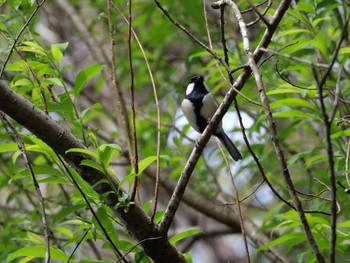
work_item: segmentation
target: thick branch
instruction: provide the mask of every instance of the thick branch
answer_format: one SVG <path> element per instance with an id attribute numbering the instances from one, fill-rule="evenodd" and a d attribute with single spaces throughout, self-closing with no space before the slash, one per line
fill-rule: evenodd
<path id="1" fill-rule="evenodd" d="M 90 157 L 77 153 L 66 153 L 66 151 L 72 148 L 84 148 L 80 141 L 53 120 L 41 110 L 9 88 L 4 82 L 0 82 L 0 110 L 8 115 L 43 141 L 64 158 L 66 162 L 72 166 L 82 177 L 86 181 L 91 185 L 93 185 L 105 178 L 105 175 L 89 167 L 80 165 L 81 161 Z M 177 251 L 169 242 L 166 235 L 161 235 L 157 225 L 153 224 L 150 219 L 137 204 L 131 206 L 126 214 L 122 208 L 117 209 L 115 208 L 118 202 L 118 196 L 115 194 L 109 194 L 105 202 L 122 221 L 127 229 L 136 240 L 140 241 L 147 255 L 151 257 L 154 262 L 186 262 L 182 254 Z M 113 193 L 113 189 L 108 183 L 102 183 L 95 187 L 96 192 L 102 195 L 108 192 Z M 117 182 L 114 188 L 118 188 Z M 121 190 L 118 194 L 122 194 Z"/>

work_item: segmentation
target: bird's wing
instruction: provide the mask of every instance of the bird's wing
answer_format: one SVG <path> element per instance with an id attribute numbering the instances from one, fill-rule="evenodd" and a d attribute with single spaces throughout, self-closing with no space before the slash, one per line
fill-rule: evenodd
<path id="1" fill-rule="evenodd" d="M 202 116 L 203 117 L 208 120 L 210 120 L 216 111 L 219 105 L 217 101 L 214 96 L 209 93 L 208 94 L 207 93 L 203 99 L 203 103 L 200 112 Z M 221 124 L 220 122 L 220 126 L 221 128 Z"/>

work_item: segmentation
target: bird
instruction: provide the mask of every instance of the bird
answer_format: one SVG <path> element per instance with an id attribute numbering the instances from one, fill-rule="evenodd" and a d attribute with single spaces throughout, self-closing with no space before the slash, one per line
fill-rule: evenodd
<path id="1" fill-rule="evenodd" d="M 205 82 L 203 76 L 196 75 L 191 77 L 186 89 L 186 93 L 185 97 L 182 102 L 181 107 L 184 114 L 187 120 L 194 130 L 200 133 L 204 131 L 217 109 L 219 104 L 213 95 L 209 91 L 207 84 Z M 221 121 L 218 127 L 214 134 L 226 148 L 234 160 L 238 161 L 242 159 L 242 155 L 225 132 L 222 127 L 222 123 Z"/>

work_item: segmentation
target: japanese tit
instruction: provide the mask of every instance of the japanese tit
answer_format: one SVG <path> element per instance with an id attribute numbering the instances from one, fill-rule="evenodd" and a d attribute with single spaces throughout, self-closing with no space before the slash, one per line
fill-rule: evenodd
<path id="1" fill-rule="evenodd" d="M 219 105 L 217 101 L 213 95 L 209 92 L 206 84 L 202 76 L 193 76 L 190 80 L 186 90 L 186 95 L 182 103 L 182 110 L 189 123 L 197 132 L 202 133 L 206 127 L 208 123 L 216 111 Z M 228 151 L 232 157 L 236 161 L 242 159 L 242 155 L 235 146 L 225 132 L 222 127 L 221 121 L 214 135 L 218 138 Z"/>

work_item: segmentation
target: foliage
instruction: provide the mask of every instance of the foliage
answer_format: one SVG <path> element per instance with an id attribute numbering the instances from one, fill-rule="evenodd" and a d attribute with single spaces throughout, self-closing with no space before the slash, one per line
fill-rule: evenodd
<path id="1" fill-rule="evenodd" d="M 127 38 L 128 26 L 121 14 L 127 15 L 127 3 L 111 4 L 116 70 L 111 65 L 110 37 L 105 1 L 65 1 L 75 6 L 75 16 L 87 25 L 94 47 L 89 43 L 76 21 L 70 19 L 61 5 L 47 1 L 38 9 L 34 0 L 5 1 L 1 4 L 0 29 L 0 68 L 6 67 L 2 78 L 15 91 L 32 102 L 80 140 L 86 148 L 72 148 L 68 152 L 88 155 L 93 158 L 80 163 L 106 175 L 106 180 L 91 186 L 71 168 L 62 163 L 56 152 L 23 127 L 13 122 L 24 144 L 44 198 L 50 236 L 50 252 L 52 260 L 78 262 L 114 262 L 123 256 L 136 262 L 150 262 L 142 247 L 141 241 L 134 240 L 123 223 L 95 190 L 99 184 L 116 182 L 130 194 L 119 195 L 116 208 L 121 207 L 126 214 L 134 201 L 129 199 L 136 178 L 140 179 L 139 190 L 135 201 L 143 207 L 145 213 L 152 214 L 155 170 L 157 163 L 157 110 L 151 78 L 141 49 L 133 37 L 131 42 L 134 79 L 136 114 L 135 122 L 139 160 L 137 173 L 129 155 L 128 142 L 119 121 L 122 113 L 113 101 L 116 97 L 110 76 L 114 69 L 117 75 L 116 85 L 123 95 L 128 115 L 127 120 L 132 124 L 130 94 L 130 73 Z M 331 257 L 331 232 L 336 232 L 336 262 L 349 261 L 349 245 L 350 209 L 348 200 L 349 176 L 349 106 L 350 89 L 349 53 L 348 16 L 350 11 L 348 1 L 313 1 L 309 0 L 291 4 L 278 27 L 259 67 L 269 101 L 269 106 L 277 128 L 279 141 L 287 161 L 287 166 L 320 252 L 326 258 Z M 262 259 L 264 250 L 274 247 L 294 262 L 317 262 L 316 256 L 311 248 L 298 213 L 285 203 L 293 203 L 283 176 L 284 170 L 273 146 L 270 130 L 252 75 L 241 91 L 245 97 L 237 96 L 238 107 L 243 117 L 244 130 L 240 126 L 232 106 L 225 118 L 231 136 L 237 142 L 244 158 L 241 162 L 230 165 L 239 193 L 244 209 L 243 218 L 251 219 L 258 223 L 261 232 L 271 239 L 256 249 L 250 247 L 256 260 Z M 161 115 L 159 164 L 164 189 L 179 178 L 197 138 L 184 120 L 179 108 L 189 77 L 195 74 L 202 74 L 220 102 L 229 88 L 224 67 L 205 50 L 170 22 L 152 1 L 134 0 L 132 4 L 133 20 L 132 25 L 144 50 L 155 80 Z M 0 122 L 0 192 L 3 197 L 0 203 L 0 235 L 2 242 L 0 261 L 17 262 L 39 261 L 45 259 L 46 246 L 39 200 L 28 166 L 5 122 Z M 210 141 L 197 165 L 187 189 L 197 197 L 205 196 L 210 204 L 233 203 L 236 199 L 226 166 L 215 143 Z M 209 42 L 207 32 L 208 26 L 215 54 L 224 57 L 218 23 L 218 12 L 206 4 L 207 23 L 204 15 L 202 1 L 185 1 L 160 1 L 173 17 L 205 44 Z M 186 212 L 176 215 L 169 241 L 181 250 L 191 241 L 203 244 L 213 239 L 200 239 L 213 230 L 197 220 L 203 212 L 193 204 L 195 212 L 185 206 L 181 208 Z M 233 13 L 226 11 L 225 24 L 230 68 L 235 69 L 247 63 L 239 29 Z M 262 166 L 268 180 L 284 201 L 275 196 L 270 200 L 265 197 L 272 193 L 270 189 L 261 187 L 262 174 L 244 141 L 241 130 L 245 131 L 251 148 Z M 335 230 L 331 224 L 332 185 L 330 154 L 333 158 L 335 177 L 340 183 L 337 187 L 337 224 Z M 264 22 L 260 22 L 248 29 L 252 49 L 256 48 L 265 30 Z M 154 222 L 160 222 L 170 196 L 162 192 Z M 248 10 L 243 16 L 247 23 L 257 17 L 249 8 L 248 1 L 235 1 L 241 10 Z M 318 86 L 334 58 L 335 63 L 327 77 L 323 90 L 324 114 Z M 237 253 L 229 240 L 218 239 L 232 250 L 223 261 L 232 260 Z M 190 247 L 185 259 L 200 262 L 194 245 Z M 278 4 L 273 2 L 265 17 L 270 18 L 276 11 Z M 219 258 L 220 246 L 213 246 L 212 254 Z M 243 67 L 232 73 L 235 80 L 242 74 Z M 98 57 L 93 48 L 101 50 L 106 58 Z M 222 221 L 215 218 L 214 227 L 220 229 Z M 261 11 L 267 2 L 255 1 Z M 329 122 L 329 138 L 326 131 L 325 112 Z M 342 44 L 336 56 L 336 49 L 341 38 Z M 229 210 L 235 209 L 236 205 L 227 205 Z M 186 225 L 185 230 L 176 225 Z M 26 24 L 33 13 L 33 19 Z"/>

